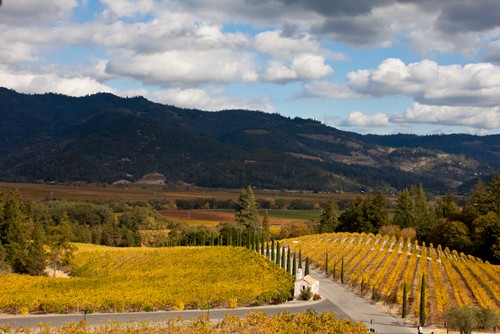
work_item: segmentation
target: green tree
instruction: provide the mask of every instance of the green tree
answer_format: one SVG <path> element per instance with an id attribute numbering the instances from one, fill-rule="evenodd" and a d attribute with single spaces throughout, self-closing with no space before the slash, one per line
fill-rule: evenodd
<path id="1" fill-rule="evenodd" d="M 302 256 L 301 247 L 299 248 L 298 263 L 298 268 L 300 268 L 301 270 L 302 266 Z"/>
<path id="2" fill-rule="evenodd" d="M 357 198 L 351 202 L 348 208 L 340 215 L 339 220 L 339 224 L 336 230 L 338 232 L 367 232 L 371 231 L 372 227 L 369 222 L 365 219 L 364 214 L 364 200 L 361 198 Z"/>
<path id="3" fill-rule="evenodd" d="M 474 329 L 478 326 L 476 315 L 476 311 L 474 307 L 470 306 L 463 307 L 453 307 L 445 312 L 445 318 L 448 329 L 458 331 L 462 334 L 471 334 Z"/>
<path id="4" fill-rule="evenodd" d="M 415 221 L 413 211 L 413 200 L 409 190 L 406 188 L 401 191 L 401 192 L 397 200 L 395 208 L 395 213 L 393 218 L 392 223 L 401 227 L 402 228 L 415 227 Z"/>
<path id="5" fill-rule="evenodd" d="M 471 240 L 469 230 L 463 222 L 459 221 L 452 221 L 452 222 L 445 220 L 438 224 L 434 229 L 428 236 L 427 240 L 435 245 L 443 245 L 455 250 L 460 251 L 469 252 L 471 245 Z"/>
<path id="6" fill-rule="evenodd" d="M 309 275 L 310 271 L 310 267 L 309 269 L 310 264 L 309 261 L 309 257 L 306 257 L 305 264 L 304 276 Z"/>
<path id="7" fill-rule="evenodd" d="M 269 214 L 267 209 L 266 209 L 263 216 L 262 225 L 262 232 L 263 238 L 264 240 L 268 240 L 270 236 L 270 229 Z"/>
<path id="8" fill-rule="evenodd" d="M 295 276 L 297 272 L 297 265 L 296 252 L 294 252 L 293 255 L 292 271 L 292 275 Z"/>
<path id="9" fill-rule="evenodd" d="M 281 251 L 280 244 L 281 243 L 277 242 L 276 253 L 276 259 L 275 263 L 279 266 L 280 265 L 281 257 Z"/>
<path id="10" fill-rule="evenodd" d="M 47 255 L 44 247 L 45 239 L 45 233 L 41 224 L 30 221 L 32 229 L 32 236 L 31 241 L 27 248 L 26 265 L 27 273 L 34 276 L 41 276 L 45 275 L 45 271 L 47 259 Z"/>
<path id="11" fill-rule="evenodd" d="M 363 199 L 359 197 L 352 201 L 347 209 L 339 216 L 339 224 L 336 231 L 343 232 L 357 232 L 376 233 L 380 227 L 388 224 L 389 220 L 387 211 L 385 207 L 385 197 L 379 193 L 373 196 L 369 196 Z"/>
<path id="12" fill-rule="evenodd" d="M 286 269 L 286 254 L 284 246 L 282 246 L 281 259 L 281 265 L 280 265 L 285 271 Z"/>
<path id="13" fill-rule="evenodd" d="M 481 331 L 486 331 L 493 330 L 498 322 L 500 321 L 500 317 L 493 309 L 489 308 L 480 308 L 476 310 L 477 329 Z"/>
<path id="14" fill-rule="evenodd" d="M 481 216 L 474 220 L 473 225 L 473 233 L 471 234 L 473 237 L 472 244 L 474 248 L 473 254 L 485 260 L 487 260 L 495 264 L 500 263 L 500 254 L 496 253 L 495 250 L 500 248 L 500 216 L 495 212 L 491 211 L 486 214 Z"/>
<path id="15" fill-rule="evenodd" d="M 450 221 L 457 220 L 460 215 L 460 209 L 456 203 L 455 199 L 451 192 L 447 192 L 445 196 L 439 202 L 437 208 L 436 206 L 435 215 L 437 219 L 446 219 Z"/>
<path id="16" fill-rule="evenodd" d="M 0 243 L 4 245 L 7 260 L 14 272 L 28 274 L 29 270 L 27 266 L 27 257 L 30 240 L 29 221 L 24 212 L 24 204 L 18 192 L 10 192 L 5 198 L 2 211 L 3 215 L 2 219 L 0 219 Z"/>
<path id="17" fill-rule="evenodd" d="M 53 269 L 53 276 L 55 277 L 58 268 L 62 266 L 66 265 L 71 261 L 75 247 L 71 242 L 73 238 L 73 234 L 71 228 L 68 216 L 64 213 L 58 225 L 50 228 L 49 231 L 49 260 Z"/>
<path id="18" fill-rule="evenodd" d="M 378 230 L 381 227 L 389 224 L 389 217 L 388 212 L 386 208 L 386 199 L 381 193 L 377 193 L 373 196 L 368 196 L 367 201 L 365 212 L 366 211 L 365 215 L 373 227 L 374 230 Z"/>
<path id="19" fill-rule="evenodd" d="M 338 224 L 338 220 L 336 212 L 336 203 L 333 201 L 328 201 L 323 204 L 320 216 L 319 227 L 319 233 L 325 233 L 334 232 Z"/>
<path id="20" fill-rule="evenodd" d="M 341 268 L 340 275 L 341 283 L 344 284 L 344 259 L 342 256 L 341 261 Z"/>
<path id="21" fill-rule="evenodd" d="M 289 274 L 291 271 L 290 265 L 291 259 L 291 254 L 290 247 L 287 248 L 286 265 L 286 270 Z"/>
<path id="22" fill-rule="evenodd" d="M 491 204 L 491 210 L 495 212 L 500 216 L 500 174 L 495 174 L 492 179 L 489 189 L 490 189 L 489 196 L 489 201 Z"/>
<path id="23" fill-rule="evenodd" d="M 248 230 L 254 232 L 252 233 L 257 233 L 259 229 L 258 214 L 257 205 L 252 188 L 249 185 L 247 189 L 243 188 L 236 204 L 235 215 L 235 221 L 239 224 L 243 226 Z"/>
<path id="24" fill-rule="evenodd" d="M 418 238 L 421 240 L 432 231 L 433 227 L 433 219 L 431 219 L 431 215 L 428 207 L 426 195 L 423 189 L 422 184 L 419 185 L 421 186 L 412 188 L 414 200 L 414 216 L 415 230 L 416 228 Z"/>
<path id="25" fill-rule="evenodd" d="M 407 314 L 407 308 L 408 308 L 407 304 L 408 300 L 407 293 L 407 285 L 405 281 L 403 284 L 403 292 L 402 309 L 402 318 L 406 318 Z"/>
<path id="26" fill-rule="evenodd" d="M 328 265 L 329 265 L 328 250 L 325 255 L 325 275 L 328 276 L 328 269 L 329 271 Z"/>
<path id="27" fill-rule="evenodd" d="M 420 300 L 419 321 L 422 326 L 425 326 L 426 321 L 427 317 L 426 310 L 426 286 L 425 275 L 422 275 L 421 286 L 420 296 Z"/>

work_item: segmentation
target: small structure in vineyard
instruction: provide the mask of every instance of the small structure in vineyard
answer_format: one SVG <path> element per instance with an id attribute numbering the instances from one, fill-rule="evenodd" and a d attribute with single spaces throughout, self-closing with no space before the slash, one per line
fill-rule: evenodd
<path id="1" fill-rule="evenodd" d="M 302 268 L 299 268 L 296 275 L 296 279 L 294 285 L 294 299 L 298 299 L 301 297 L 301 293 L 305 292 L 309 288 L 311 293 L 311 298 L 316 295 L 319 295 L 319 281 L 309 275 L 303 276 Z"/>

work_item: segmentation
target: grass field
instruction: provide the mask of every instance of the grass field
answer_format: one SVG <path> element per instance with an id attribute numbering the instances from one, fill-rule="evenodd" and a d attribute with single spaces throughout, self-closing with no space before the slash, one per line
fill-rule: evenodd
<path id="1" fill-rule="evenodd" d="M 209 302 L 211 307 L 230 307 L 266 303 L 278 296 L 278 290 L 284 294 L 292 289 L 292 277 L 265 258 L 245 248 L 231 247 L 124 248 L 117 248 L 83 244 L 77 244 L 78 248 L 71 268 L 74 277 L 66 278 L 38 277 L 13 274 L 0 275 L 0 313 L 62 313 L 77 312 L 87 309 L 104 312 L 113 312 L 194 308 L 204 308 Z"/>

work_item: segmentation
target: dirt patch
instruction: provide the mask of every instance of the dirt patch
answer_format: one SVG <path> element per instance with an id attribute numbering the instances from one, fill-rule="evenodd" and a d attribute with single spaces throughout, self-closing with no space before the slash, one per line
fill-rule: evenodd
<path id="1" fill-rule="evenodd" d="M 71 276 L 67 273 L 63 271 L 59 270 L 56 270 L 55 275 L 56 278 L 70 278 Z M 49 267 L 46 267 L 45 270 L 46 275 L 50 277 L 54 277 L 54 269 Z"/>

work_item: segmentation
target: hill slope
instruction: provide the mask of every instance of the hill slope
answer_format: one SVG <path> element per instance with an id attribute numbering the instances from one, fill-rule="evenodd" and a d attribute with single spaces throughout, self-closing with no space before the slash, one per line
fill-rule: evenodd
<path id="1" fill-rule="evenodd" d="M 233 110 L 214 112 L 185 109 L 154 103 L 141 97 L 122 98 L 109 94 L 99 94 L 78 98 L 53 94 L 27 95 L 0 88 L 0 180 L 32 182 L 38 180 L 65 182 L 75 181 L 112 182 L 121 179 L 136 181 L 149 172 L 163 173 L 169 183 L 186 182 L 207 187 L 241 187 L 251 184 L 258 187 L 281 189 L 304 189 L 322 191 L 347 190 L 374 190 L 391 191 L 421 182 L 427 190 L 439 191 L 458 186 L 480 174 L 491 174 L 499 170 L 500 136 L 466 136 L 463 145 L 440 145 L 450 140 L 451 136 L 441 136 L 436 140 L 419 145 L 417 136 L 405 148 L 386 138 L 368 137 L 338 130 L 310 119 L 291 118 L 255 111 Z M 479 143 L 470 150 L 464 149 L 466 143 Z"/>

